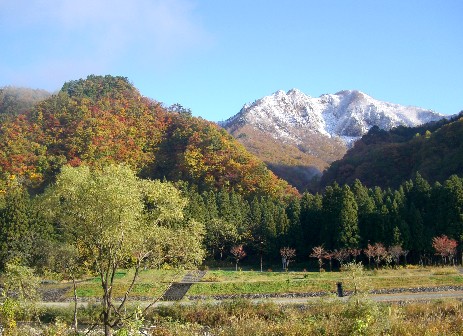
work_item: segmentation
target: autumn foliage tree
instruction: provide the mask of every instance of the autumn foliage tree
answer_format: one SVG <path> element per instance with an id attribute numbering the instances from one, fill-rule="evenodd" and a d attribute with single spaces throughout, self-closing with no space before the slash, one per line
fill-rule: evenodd
<path id="1" fill-rule="evenodd" d="M 288 247 L 284 247 L 280 249 L 280 254 L 282 258 L 283 264 L 285 271 L 288 271 L 289 264 L 293 261 L 296 255 L 296 250 L 293 248 Z"/>
<path id="2" fill-rule="evenodd" d="M 432 246 L 435 250 L 435 254 L 441 257 L 444 264 L 451 261 L 455 255 L 456 253 L 456 249 L 458 244 L 456 240 L 450 238 L 445 235 L 441 235 L 443 236 L 434 237 L 432 241 Z"/>
<path id="3" fill-rule="evenodd" d="M 29 186 L 40 188 L 49 183 L 64 165 L 78 166 L 82 164 L 99 167 L 110 164 L 126 163 L 141 177 L 155 179 L 182 180 L 198 186 L 200 191 L 209 190 L 234 189 L 244 195 L 270 195 L 276 198 L 283 198 L 289 195 L 298 195 L 297 191 L 270 171 L 263 162 L 251 154 L 235 139 L 217 124 L 184 113 L 184 108 L 166 109 L 158 102 L 142 96 L 127 78 L 118 76 L 90 76 L 86 78 L 67 82 L 58 93 L 40 102 L 33 108 L 22 114 L 9 118 L 0 124 L 0 179 L 13 175 L 20 177 Z"/>
<path id="4" fill-rule="evenodd" d="M 392 259 L 396 265 L 399 265 L 400 259 L 400 257 L 404 255 L 404 251 L 402 247 L 399 245 L 394 245 L 390 247 L 387 250 Z"/>
<path id="5" fill-rule="evenodd" d="M 364 253 L 368 258 L 370 263 L 370 259 L 374 259 L 377 268 L 378 268 L 381 261 L 385 260 L 388 255 L 388 251 L 387 250 L 382 243 L 375 243 L 374 245 L 368 244 L 367 248 L 364 249 Z"/>
<path id="6" fill-rule="evenodd" d="M 327 252 L 324 248 L 323 246 L 315 246 L 317 247 L 313 247 L 312 252 L 309 256 L 317 259 L 318 261 L 320 273 L 323 269 L 323 259 L 324 259 Z"/>
<path id="7" fill-rule="evenodd" d="M 245 257 L 247 255 L 244 249 L 242 244 L 234 246 L 233 246 L 230 251 L 230 252 L 233 256 L 235 259 L 235 266 L 236 272 L 238 269 L 238 265 L 239 261 Z"/>
<path id="8" fill-rule="evenodd" d="M 333 257 L 338 261 L 341 266 L 348 260 L 350 256 L 349 249 L 345 248 L 341 248 L 341 249 L 333 251 Z"/>

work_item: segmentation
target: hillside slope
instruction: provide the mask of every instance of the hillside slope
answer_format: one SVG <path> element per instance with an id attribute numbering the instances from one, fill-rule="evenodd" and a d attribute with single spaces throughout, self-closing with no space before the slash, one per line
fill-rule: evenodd
<path id="1" fill-rule="evenodd" d="M 396 188 L 404 181 L 410 179 L 418 172 L 427 180 L 431 182 L 447 180 L 452 174 L 463 175 L 463 112 L 460 115 L 449 120 L 443 120 L 413 128 L 399 127 L 388 132 L 375 127 L 359 140 L 346 154 L 342 159 L 333 163 L 324 174 L 322 180 L 322 185 L 329 185 L 335 181 L 340 184 L 353 183 L 355 179 L 359 179 L 363 184 L 370 187 L 375 186 Z"/>
<path id="2" fill-rule="evenodd" d="M 160 103 L 141 96 L 125 77 L 101 76 L 90 76 L 85 79 L 65 83 L 59 93 L 41 102 L 33 109 L 1 123 L 0 128 L 0 178 L 5 179 L 13 175 L 31 186 L 40 187 L 49 183 L 64 164 L 76 165 L 87 164 L 96 166 L 114 162 L 127 163 L 143 176 L 153 178 L 168 178 L 172 180 L 183 180 L 196 185 L 201 190 L 226 188 L 238 190 L 245 194 L 267 194 L 279 197 L 298 193 L 284 181 L 279 179 L 258 159 L 245 150 L 235 139 L 214 123 L 179 113 L 168 112 Z"/>

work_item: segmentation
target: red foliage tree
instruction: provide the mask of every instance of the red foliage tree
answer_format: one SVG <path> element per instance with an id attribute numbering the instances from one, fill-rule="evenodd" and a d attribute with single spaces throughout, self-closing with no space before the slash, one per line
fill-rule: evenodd
<path id="1" fill-rule="evenodd" d="M 377 268 L 379 268 L 379 266 L 380 262 L 386 259 L 388 255 L 388 251 L 387 250 L 382 243 L 375 243 L 374 245 L 368 244 L 367 248 L 363 250 L 366 256 L 367 256 L 369 260 L 369 264 L 370 264 L 370 260 L 373 258 L 375 262 Z"/>
<path id="2" fill-rule="evenodd" d="M 456 248 L 458 244 L 456 240 L 450 238 L 445 235 L 443 235 L 438 237 L 434 237 L 432 241 L 432 245 L 436 252 L 435 254 L 441 256 L 442 260 L 444 264 L 451 260 L 453 260 L 453 258 L 456 253 Z"/>
<path id="3" fill-rule="evenodd" d="M 395 245 L 388 248 L 388 252 L 396 265 L 399 265 L 400 259 L 401 256 L 404 255 L 404 251 L 402 247 L 399 245 Z"/>
<path id="4" fill-rule="evenodd" d="M 239 261 L 245 257 L 247 255 L 244 249 L 242 244 L 234 246 L 233 246 L 230 251 L 233 256 L 234 256 L 236 262 L 235 267 L 237 272 L 238 269 L 238 265 Z"/>
<path id="5" fill-rule="evenodd" d="M 350 255 L 349 249 L 345 248 L 341 248 L 340 250 L 336 250 L 333 252 L 334 256 L 334 257 L 339 263 L 342 266 L 349 257 Z"/>
<path id="6" fill-rule="evenodd" d="M 317 258 L 318 260 L 319 266 L 319 270 L 322 271 L 323 267 L 323 260 L 325 257 L 327 253 L 328 252 L 324 250 L 323 246 L 315 246 L 317 247 L 313 247 L 312 252 L 310 255 L 310 257 Z"/>

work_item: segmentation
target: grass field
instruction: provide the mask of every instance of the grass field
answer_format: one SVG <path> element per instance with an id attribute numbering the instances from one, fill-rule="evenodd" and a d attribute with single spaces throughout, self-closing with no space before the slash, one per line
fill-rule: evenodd
<path id="1" fill-rule="evenodd" d="M 336 282 L 347 282 L 348 274 L 340 272 L 263 272 L 245 271 L 241 272 L 227 271 L 208 271 L 202 282 L 193 285 L 188 294 L 195 295 L 240 294 L 265 293 L 304 292 L 336 291 Z M 377 289 L 403 288 L 451 285 L 463 285 L 463 277 L 455 267 L 446 267 L 444 268 L 407 268 L 366 271 L 364 277 L 368 284 L 368 288 L 372 290 Z"/>
<path id="2" fill-rule="evenodd" d="M 345 283 L 345 290 L 349 290 L 348 283 L 348 274 L 341 272 L 269 272 L 222 270 L 209 270 L 200 283 L 193 284 L 187 295 L 255 294 L 262 293 L 279 293 L 324 292 L 335 291 L 337 282 Z M 396 269 L 385 269 L 365 271 L 363 278 L 370 290 L 379 289 L 404 288 L 463 285 L 463 275 L 454 267 L 444 267 L 426 268 L 411 267 Z M 179 281 L 187 271 L 163 270 L 147 270 L 142 272 L 130 296 L 147 297 L 156 297 L 161 295 L 168 286 L 171 281 Z M 100 297 L 102 293 L 99 278 L 90 278 L 78 283 L 78 297 Z M 133 276 L 133 272 L 121 270 L 117 275 L 114 290 L 114 297 L 123 296 Z M 50 288 L 63 287 L 65 283 L 46 285 Z M 64 296 L 72 297 L 71 287 Z"/>
<path id="3" fill-rule="evenodd" d="M 172 281 L 179 281 L 187 271 L 175 270 L 143 270 L 140 273 L 137 281 L 131 293 L 131 296 L 146 297 L 157 297 L 162 295 Z M 82 298 L 101 297 L 103 293 L 101 286 L 100 277 L 93 277 L 78 281 L 77 288 L 77 295 Z M 115 284 L 113 289 L 114 297 L 122 297 L 125 293 L 131 282 L 133 277 L 133 270 L 120 270 L 115 277 Z M 73 296 L 71 283 L 51 283 L 43 286 L 43 291 L 68 288 L 67 292 L 63 296 L 69 298 Z"/>
<path id="4" fill-rule="evenodd" d="M 462 302 L 456 299 L 441 299 L 428 302 L 414 302 L 406 304 L 384 303 L 371 301 L 368 295 L 352 296 L 345 301 L 318 298 L 304 306 L 289 304 L 282 305 L 271 302 L 254 303 L 250 300 L 236 299 L 214 303 L 207 301 L 193 301 L 188 304 L 174 303 L 152 308 L 144 315 L 142 320 L 133 320 L 133 326 L 144 325 L 151 335 L 179 336 L 204 335 L 238 336 L 255 335 L 268 336 L 331 335 L 348 336 L 355 335 L 376 336 L 382 335 L 401 336 L 428 335 L 432 336 L 449 335 L 463 335 Z M 209 270 L 200 283 L 195 284 L 188 294 L 212 295 L 218 294 L 274 293 L 291 292 L 334 291 L 336 282 L 343 281 L 347 288 L 349 272 L 268 272 L 217 270 Z M 374 271 L 365 271 L 361 277 L 361 282 L 368 283 L 368 289 L 373 289 L 446 285 L 463 285 L 463 278 L 458 268 L 424 268 L 411 267 L 396 269 L 385 269 Z M 25 323 L 11 329 L 10 335 L 73 335 L 72 325 L 73 313 L 72 308 L 51 306 L 38 311 L 36 318 L 28 320 L 21 315 L 22 321 L 36 321 L 31 324 Z M 185 273 L 172 270 L 145 270 L 141 274 L 133 295 L 154 298 L 160 296 L 171 281 L 181 279 Z M 101 305 L 91 300 L 89 305 L 78 308 L 79 324 L 90 325 L 99 321 Z M 99 279 L 95 277 L 78 282 L 79 297 L 101 297 Z M 129 271 L 120 270 L 116 277 L 115 296 L 122 296 L 134 274 Z M 71 287 L 69 283 L 48 283 L 49 289 L 67 289 L 65 296 L 71 297 Z M 118 335 L 137 335 L 138 329 L 128 329 Z M 137 308 L 129 303 L 128 314 Z"/>

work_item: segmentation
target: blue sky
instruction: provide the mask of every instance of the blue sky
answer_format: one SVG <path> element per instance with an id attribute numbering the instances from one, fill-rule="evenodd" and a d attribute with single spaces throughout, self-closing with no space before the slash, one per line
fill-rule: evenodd
<path id="1" fill-rule="evenodd" d="M 276 91 L 296 88 L 313 97 L 346 89 L 360 90 L 379 100 L 431 109 L 446 114 L 454 114 L 463 109 L 463 0 L 432 1 L 426 0 L 293 0 L 289 1 L 237 0 L 229 1 L 207 0 L 0 0 L 0 37 L 2 44 L 0 55 L 0 86 L 11 85 L 58 90 L 65 81 L 83 78 L 90 74 L 127 76 L 142 94 L 167 104 L 179 103 L 192 109 L 194 115 L 215 121 L 223 120 L 237 113 L 243 105 Z"/>

